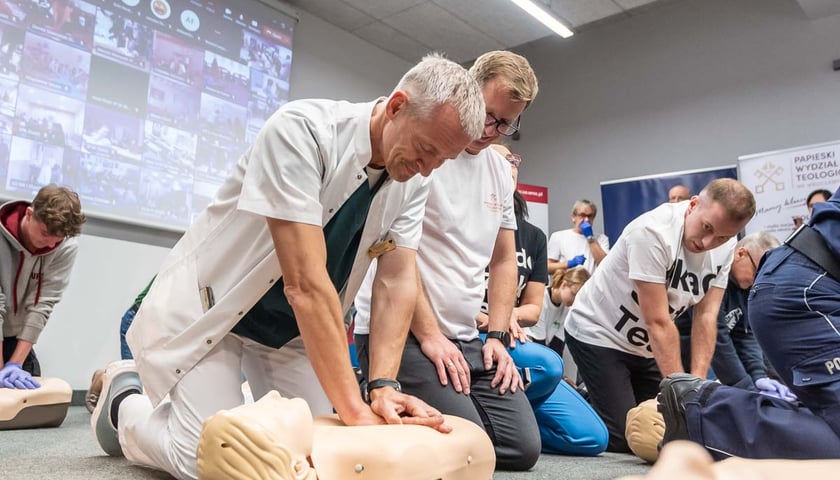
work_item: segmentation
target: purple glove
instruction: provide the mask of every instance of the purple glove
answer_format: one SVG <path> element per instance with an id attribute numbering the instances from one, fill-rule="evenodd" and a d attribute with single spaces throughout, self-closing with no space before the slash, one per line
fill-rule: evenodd
<path id="1" fill-rule="evenodd" d="M 582 221 L 579 227 L 583 236 L 589 238 L 589 237 L 593 237 L 593 231 L 591 223 L 588 221 Z"/>
<path id="2" fill-rule="evenodd" d="M 7 362 L 0 372 L 0 388 L 21 389 L 35 389 L 40 387 L 40 384 L 33 379 L 30 373 L 22 369 L 20 364 L 12 362 Z"/>
<path id="3" fill-rule="evenodd" d="M 759 393 L 778 398 L 791 402 L 795 402 L 798 398 L 786 385 L 770 378 L 764 377 L 755 381 L 755 385 L 759 392 Z"/>
<path id="4" fill-rule="evenodd" d="M 567 261 L 567 267 L 569 268 L 573 268 L 577 266 L 581 265 L 585 262 L 586 258 L 583 254 L 576 256 L 571 259 Z"/>

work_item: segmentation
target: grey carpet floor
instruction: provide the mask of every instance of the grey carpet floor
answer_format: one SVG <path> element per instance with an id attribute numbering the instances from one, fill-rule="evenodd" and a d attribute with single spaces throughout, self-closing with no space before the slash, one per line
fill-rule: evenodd
<path id="1" fill-rule="evenodd" d="M 0 479 L 27 480 L 57 479 L 66 480 L 96 479 L 131 480 L 162 480 L 171 478 L 167 474 L 130 465 L 124 458 L 108 458 L 99 448 L 90 431 L 88 413 L 83 407 L 70 407 L 66 420 L 59 428 L 6 431 L 0 431 Z M 643 474 L 650 468 L 636 456 L 607 453 L 595 458 L 543 455 L 536 466 L 530 472 L 496 472 L 493 480 L 538 480 L 545 479 L 560 480 L 609 480 L 623 475 Z"/>

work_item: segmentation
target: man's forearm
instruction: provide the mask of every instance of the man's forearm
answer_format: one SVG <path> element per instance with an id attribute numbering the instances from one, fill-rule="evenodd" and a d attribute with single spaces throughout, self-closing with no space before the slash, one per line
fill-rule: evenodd
<path id="1" fill-rule="evenodd" d="M 675 373 L 680 373 L 685 371 L 682 365 L 680 353 L 679 333 L 673 321 L 668 317 L 651 322 L 648 319 L 648 332 L 650 336 L 650 343 L 654 357 L 663 377 Z"/>
<path id="2" fill-rule="evenodd" d="M 415 268 L 415 251 L 399 247 L 379 258 L 372 290 L 371 318 L 369 340 L 369 378 L 396 378 L 417 298 L 417 286 Z"/>
<path id="3" fill-rule="evenodd" d="M 566 261 L 561 259 L 557 260 L 552 259 L 548 259 L 547 263 L 548 267 L 547 267 L 549 275 L 551 275 L 557 270 L 561 268 L 566 268 Z"/>
<path id="4" fill-rule="evenodd" d="M 515 259 L 513 256 L 511 261 L 506 261 L 500 262 L 496 265 L 491 264 L 488 285 L 488 309 L 489 307 L 488 331 L 507 331 L 509 327 L 511 314 L 515 300 L 516 288 L 516 281 L 517 269 Z"/>
<path id="5" fill-rule="evenodd" d="M 698 315 L 696 311 L 692 321 L 691 346 L 691 373 L 702 378 L 706 377 L 714 351 L 717 338 L 717 316 L 710 314 L 702 314 Z"/>
<path id="6" fill-rule="evenodd" d="M 33 346 L 33 343 L 29 341 L 18 339 L 17 344 L 11 356 L 10 355 L 9 361 L 19 364 L 23 364 L 23 363 L 31 351 Z M 0 350 L 0 358 L 2 358 L 2 350 Z"/>
<path id="7" fill-rule="evenodd" d="M 440 328 L 430 302 L 425 293 L 420 275 L 419 270 L 415 270 L 416 274 L 416 301 L 410 327 L 410 331 L 421 343 L 426 339 L 440 334 Z"/>
<path id="8" fill-rule="evenodd" d="M 602 246 L 596 241 L 595 242 L 589 243 L 590 251 L 593 257 L 595 264 L 599 265 L 606 256 L 607 255 Z"/>

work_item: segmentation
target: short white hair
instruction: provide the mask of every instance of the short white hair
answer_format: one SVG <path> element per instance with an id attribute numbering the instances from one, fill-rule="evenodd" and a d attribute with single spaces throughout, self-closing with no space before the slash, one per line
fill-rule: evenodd
<path id="1" fill-rule="evenodd" d="M 457 110 L 462 128 L 471 139 L 477 139 L 481 137 L 484 129 L 485 107 L 482 91 L 475 79 L 465 68 L 437 53 L 433 53 L 426 56 L 406 73 L 399 82 L 396 89 L 406 91 L 410 96 L 409 108 L 418 115 L 424 117 L 430 115 L 435 108 L 448 103 Z"/>
<path id="2" fill-rule="evenodd" d="M 736 244 L 736 248 L 744 247 L 750 252 L 758 256 L 763 255 L 763 253 L 779 246 L 781 242 L 773 235 L 763 231 L 759 231 L 745 236 Z"/>

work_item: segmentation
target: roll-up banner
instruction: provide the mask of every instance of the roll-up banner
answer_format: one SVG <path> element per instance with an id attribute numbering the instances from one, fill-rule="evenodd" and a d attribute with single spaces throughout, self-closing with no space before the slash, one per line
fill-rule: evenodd
<path id="1" fill-rule="evenodd" d="M 806 201 L 807 195 L 817 189 L 824 189 L 835 192 L 840 184 L 840 165 L 837 160 L 840 155 L 840 140 L 830 142 L 742 156 L 738 160 L 739 179 L 755 194 L 757 208 L 756 215 L 746 228 L 747 234 L 763 230 L 773 234 L 782 242 L 795 229 L 794 221 L 797 216 L 807 223 L 808 212 Z"/>

